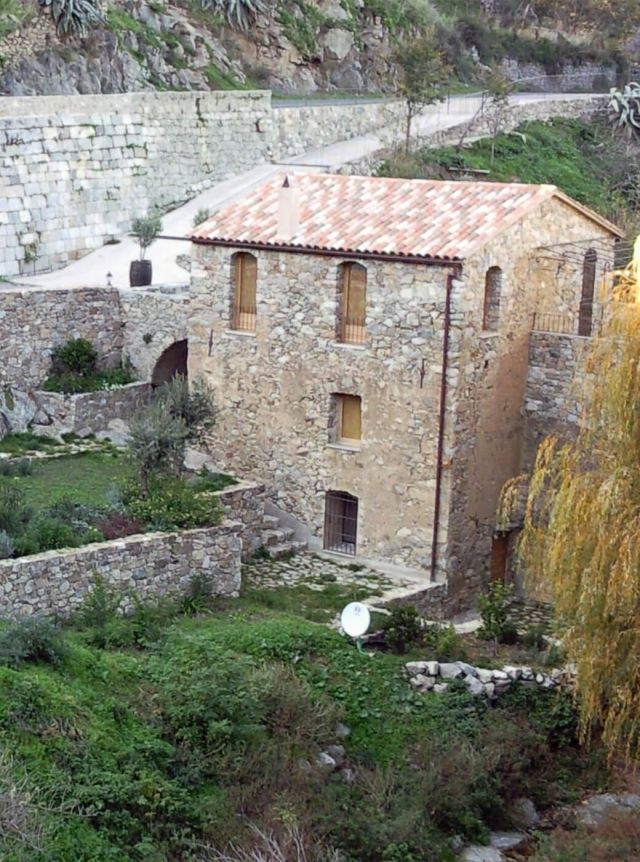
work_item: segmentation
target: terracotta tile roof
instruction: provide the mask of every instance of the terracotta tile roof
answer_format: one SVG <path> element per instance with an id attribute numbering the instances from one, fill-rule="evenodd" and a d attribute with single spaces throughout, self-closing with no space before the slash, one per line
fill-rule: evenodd
<path id="1" fill-rule="evenodd" d="M 278 239 L 278 200 L 284 178 L 282 174 L 235 204 L 219 211 L 190 234 L 194 240 L 273 247 L 290 247 L 320 251 L 414 257 L 447 261 L 463 260 L 491 239 L 548 199 L 557 197 L 617 235 L 619 230 L 601 217 L 568 198 L 551 185 L 502 184 L 495 183 L 395 179 L 321 174 L 292 174 L 289 182 L 297 190 L 300 202 L 299 231 L 289 240 Z"/>

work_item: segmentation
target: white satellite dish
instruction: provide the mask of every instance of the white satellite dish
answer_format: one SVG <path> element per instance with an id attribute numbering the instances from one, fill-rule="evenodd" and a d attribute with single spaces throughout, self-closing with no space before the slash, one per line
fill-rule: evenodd
<path id="1" fill-rule="evenodd" d="M 369 628 L 371 621 L 369 609 L 363 604 L 359 602 L 351 602 L 343 610 L 341 614 L 341 626 L 344 632 L 352 638 L 357 639 L 363 636 Z"/>

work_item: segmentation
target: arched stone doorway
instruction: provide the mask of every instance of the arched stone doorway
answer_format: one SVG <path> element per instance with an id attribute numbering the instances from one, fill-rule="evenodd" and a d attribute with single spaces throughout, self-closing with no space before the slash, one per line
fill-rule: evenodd
<path id="1" fill-rule="evenodd" d="M 186 377 L 187 373 L 188 347 L 188 342 L 186 339 L 174 343 L 163 352 L 156 363 L 152 375 L 151 382 L 154 387 L 160 386 L 167 383 L 174 377 L 178 375 Z"/>

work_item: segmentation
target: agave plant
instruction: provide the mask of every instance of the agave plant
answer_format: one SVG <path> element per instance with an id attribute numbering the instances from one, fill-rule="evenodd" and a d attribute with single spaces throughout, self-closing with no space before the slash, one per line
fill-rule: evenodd
<path id="1" fill-rule="evenodd" d="M 40 0 L 40 5 L 50 8 L 51 14 L 59 34 L 64 35 L 85 36 L 92 27 L 100 23 L 103 19 L 103 14 L 100 5 L 100 0 Z"/>
<path id="2" fill-rule="evenodd" d="M 256 15 L 266 11 L 268 7 L 267 0 L 199 0 L 203 9 L 217 12 L 224 15 L 231 26 L 242 31 L 247 31 L 249 27 Z"/>
<path id="3" fill-rule="evenodd" d="M 640 138 L 640 84 L 636 82 L 630 82 L 621 90 L 614 89 L 610 90 L 609 111 L 615 124 L 626 131 L 632 137 Z"/>

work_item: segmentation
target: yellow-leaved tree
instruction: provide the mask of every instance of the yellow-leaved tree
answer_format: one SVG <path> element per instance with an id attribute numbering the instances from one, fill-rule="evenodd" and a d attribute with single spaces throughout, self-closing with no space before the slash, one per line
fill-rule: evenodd
<path id="1" fill-rule="evenodd" d="M 639 264 L 631 266 L 620 281 L 607 324 L 586 350 L 587 376 L 581 429 L 575 441 L 563 444 L 551 437 L 540 447 L 531 483 L 519 553 L 536 588 L 551 588 L 568 660 L 576 665 L 578 698 L 583 736 L 588 739 L 595 727 L 602 731 L 604 741 L 612 755 L 623 750 L 633 760 L 640 755 L 640 301 Z M 640 242 L 637 259 L 640 263 Z"/>

